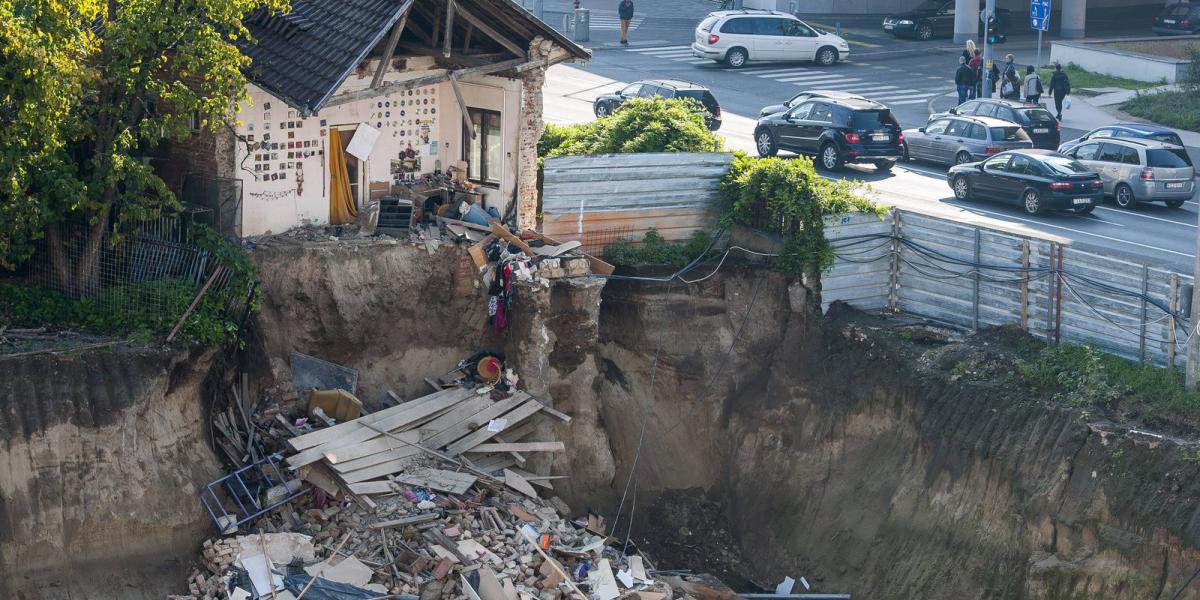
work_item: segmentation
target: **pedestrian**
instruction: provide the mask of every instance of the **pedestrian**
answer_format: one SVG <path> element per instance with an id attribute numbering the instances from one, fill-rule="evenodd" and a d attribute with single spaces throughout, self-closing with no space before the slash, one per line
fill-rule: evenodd
<path id="1" fill-rule="evenodd" d="M 1071 93 L 1069 76 L 1062 70 L 1062 65 L 1056 62 L 1050 85 L 1050 91 L 1053 96 L 1058 120 L 1062 121 L 1062 114 L 1064 99 Z"/>
<path id="2" fill-rule="evenodd" d="M 975 83 L 971 95 L 972 99 L 982 97 L 983 73 L 983 64 L 982 53 L 980 49 L 976 48 L 973 55 L 968 64 L 973 69 Z"/>
<path id="3" fill-rule="evenodd" d="M 632 0 L 622 0 L 619 5 L 618 10 L 620 22 L 621 39 L 620 43 L 625 46 L 629 46 L 628 37 L 628 33 L 634 13 L 634 4 Z"/>
<path id="4" fill-rule="evenodd" d="M 960 105 L 966 101 L 970 90 L 974 88 L 974 71 L 968 66 L 965 58 L 960 56 L 959 61 L 959 66 L 955 75 L 955 81 L 958 97 L 958 104 Z"/>
<path id="5" fill-rule="evenodd" d="M 1026 69 L 1026 74 L 1022 88 L 1026 103 L 1039 103 L 1041 94 L 1043 93 L 1043 87 L 1040 78 L 1033 65 L 1028 65 Z"/>
<path id="6" fill-rule="evenodd" d="M 1001 89 L 1001 98 L 1010 99 L 1014 99 L 1019 98 L 1021 84 L 1014 62 L 1014 56 L 1011 54 L 1006 54 L 1005 65 L 1003 72 L 1003 83 Z"/>
<path id="7" fill-rule="evenodd" d="M 995 93 L 999 92 L 998 84 L 1001 77 L 1001 73 L 997 63 L 993 60 L 990 71 L 988 76 L 991 84 L 988 98 L 991 93 Z"/>

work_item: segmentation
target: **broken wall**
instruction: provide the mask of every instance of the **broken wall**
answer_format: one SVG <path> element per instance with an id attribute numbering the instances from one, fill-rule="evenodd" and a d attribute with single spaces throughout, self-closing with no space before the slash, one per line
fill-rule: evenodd
<path id="1" fill-rule="evenodd" d="M 46 598 L 160 598 L 177 588 L 210 521 L 201 508 L 197 495 L 199 487 L 219 476 L 220 467 L 208 446 L 201 390 L 214 359 L 211 351 L 179 349 L 121 349 L 89 350 L 76 355 L 0 356 L 0 523 L 0 596 L 32 600 Z"/>

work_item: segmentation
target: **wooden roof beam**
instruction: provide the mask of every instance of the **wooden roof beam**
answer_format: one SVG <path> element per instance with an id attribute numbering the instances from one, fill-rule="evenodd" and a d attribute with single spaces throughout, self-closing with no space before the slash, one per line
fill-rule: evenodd
<path id="1" fill-rule="evenodd" d="M 526 50 L 498 32 L 490 26 L 469 11 L 463 8 L 461 4 L 454 0 L 450 0 L 456 11 L 461 17 L 485 35 L 493 40 L 518 57 L 526 57 Z"/>
<path id="2" fill-rule="evenodd" d="M 397 21 L 387 41 L 378 66 L 372 80 L 371 87 L 378 87 L 382 82 L 383 78 L 390 63 L 395 50 L 407 22 L 409 13 L 415 0 L 408 0 L 405 6 L 402 10 L 402 15 Z"/>

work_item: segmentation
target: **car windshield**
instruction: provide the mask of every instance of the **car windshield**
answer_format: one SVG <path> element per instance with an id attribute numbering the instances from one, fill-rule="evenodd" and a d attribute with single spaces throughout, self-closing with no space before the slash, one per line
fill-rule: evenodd
<path id="1" fill-rule="evenodd" d="M 1028 137 L 1020 127 L 1010 126 L 1004 126 L 1000 127 L 990 127 L 992 141 L 1019 141 L 1028 140 Z"/>
<path id="2" fill-rule="evenodd" d="M 1035 125 L 1054 124 L 1056 121 L 1055 117 L 1048 111 L 1044 109 L 1025 109 L 1017 112 L 1023 113 L 1024 117 L 1032 124 Z"/>
<path id="3" fill-rule="evenodd" d="M 866 130 L 884 128 L 894 124 L 894 120 L 888 110 L 857 110 L 850 113 L 849 127 L 858 130 Z"/>
<path id="4" fill-rule="evenodd" d="M 1191 161 L 1185 149 L 1152 149 L 1147 151 L 1147 162 L 1149 167 L 1182 168 L 1192 167 Z"/>
<path id="5" fill-rule="evenodd" d="M 1160 133 L 1149 136 L 1149 139 L 1165 143 L 1182 146 L 1183 144 L 1179 135 L 1174 133 Z"/>
<path id="6" fill-rule="evenodd" d="M 1186 4 L 1178 4 L 1168 7 L 1164 11 L 1164 16 L 1171 17 L 1186 17 L 1190 9 L 1190 6 Z"/>
<path id="7" fill-rule="evenodd" d="M 1073 159 L 1065 157 L 1052 156 L 1044 159 L 1041 162 L 1051 169 L 1053 173 L 1061 175 L 1075 175 L 1091 172 L 1085 166 Z"/>

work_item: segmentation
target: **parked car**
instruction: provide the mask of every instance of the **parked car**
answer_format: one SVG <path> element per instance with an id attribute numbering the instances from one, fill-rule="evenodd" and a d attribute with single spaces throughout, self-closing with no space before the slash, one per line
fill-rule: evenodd
<path id="1" fill-rule="evenodd" d="M 1014 100 L 998 99 L 979 99 L 966 102 L 947 111 L 951 114 L 992 117 L 1017 123 L 1023 128 L 1033 142 L 1035 148 L 1051 150 L 1056 150 L 1060 144 L 1061 124 L 1053 115 L 1041 105 Z"/>
<path id="2" fill-rule="evenodd" d="M 1166 6 L 1155 18 L 1152 30 L 1156 35 L 1193 35 L 1200 34 L 1200 3 L 1180 3 Z"/>
<path id="3" fill-rule="evenodd" d="M 731 68 L 741 68 L 751 61 L 812 61 L 823 66 L 832 66 L 849 55 L 849 44 L 842 38 L 809 25 L 792 15 L 784 12 L 759 10 L 736 10 L 711 12 L 696 28 L 692 52 L 693 56 L 723 62 Z"/>
<path id="4" fill-rule="evenodd" d="M 927 0 L 908 12 L 889 15 L 883 20 L 883 31 L 899 37 L 911 37 L 921 40 L 928 40 L 938 37 L 953 37 L 956 4 L 954 0 Z M 1012 12 L 1007 9 L 996 9 L 998 30 L 1003 34 Z M 985 3 L 980 1 L 981 11 Z M 979 34 L 982 34 L 982 21 Z"/>
<path id="5" fill-rule="evenodd" d="M 1003 152 L 980 162 L 955 165 L 949 169 L 947 180 L 957 200 L 987 198 L 1018 204 L 1028 214 L 1036 215 L 1048 210 L 1069 210 L 1077 214 L 1089 214 L 1103 200 L 1104 186 L 1099 175 L 1072 158 L 1047 150 L 1034 149 Z"/>
<path id="6" fill-rule="evenodd" d="M 1110 138 L 1122 138 L 1149 139 L 1179 146 L 1184 146 L 1183 142 L 1179 135 L 1175 132 L 1157 125 L 1131 124 L 1117 124 L 1094 129 L 1080 137 L 1063 143 L 1058 148 L 1059 153 L 1064 153 L 1084 142 L 1090 140 Z"/>
<path id="7" fill-rule="evenodd" d="M 715 131 L 721 127 L 721 107 L 712 92 L 702 85 L 678 80 L 642 80 L 630 84 L 614 94 L 605 94 L 597 97 L 593 104 L 594 114 L 599 118 L 608 116 L 621 107 L 624 103 L 633 98 L 640 97 L 691 98 L 700 103 L 705 109 L 705 119 L 709 129 Z"/>
<path id="8" fill-rule="evenodd" d="M 760 156 L 771 156 L 782 150 L 816 156 L 816 166 L 828 170 L 838 170 L 846 163 L 871 163 L 881 170 L 889 170 L 901 158 L 904 139 L 899 123 L 886 106 L 870 100 L 850 99 L 814 98 L 803 102 L 788 111 L 760 118 L 755 130 L 755 142 Z"/>
<path id="9" fill-rule="evenodd" d="M 1170 208 L 1179 208 L 1193 196 L 1195 171 L 1185 148 L 1152 140 L 1123 138 L 1086 141 L 1066 154 L 1099 174 L 1104 184 L 1104 190 L 1121 208 L 1134 208 L 1138 202 L 1162 201 Z"/>
<path id="10" fill-rule="evenodd" d="M 904 159 L 931 161 L 944 164 L 962 164 L 982 160 L 992 155 L 1009 150 L 1034 148 L 1032 141 L 1018 124 L 993 118 L 965 116 L 932 117 L 927 125 L 918 129 L 904 130 Z"/>
<path id="11" fill-rule="evenodd" d="M 854 93 L 832 90 L 811 90 L 797 94 L 783 104 L 778 104 L 767 106 L 760 110 L 760 118 L 773 114 L 784 112 L 806 100 L 812 98 L 817 98 L 856 99 L 865 100 L 865 97 Z"/>

